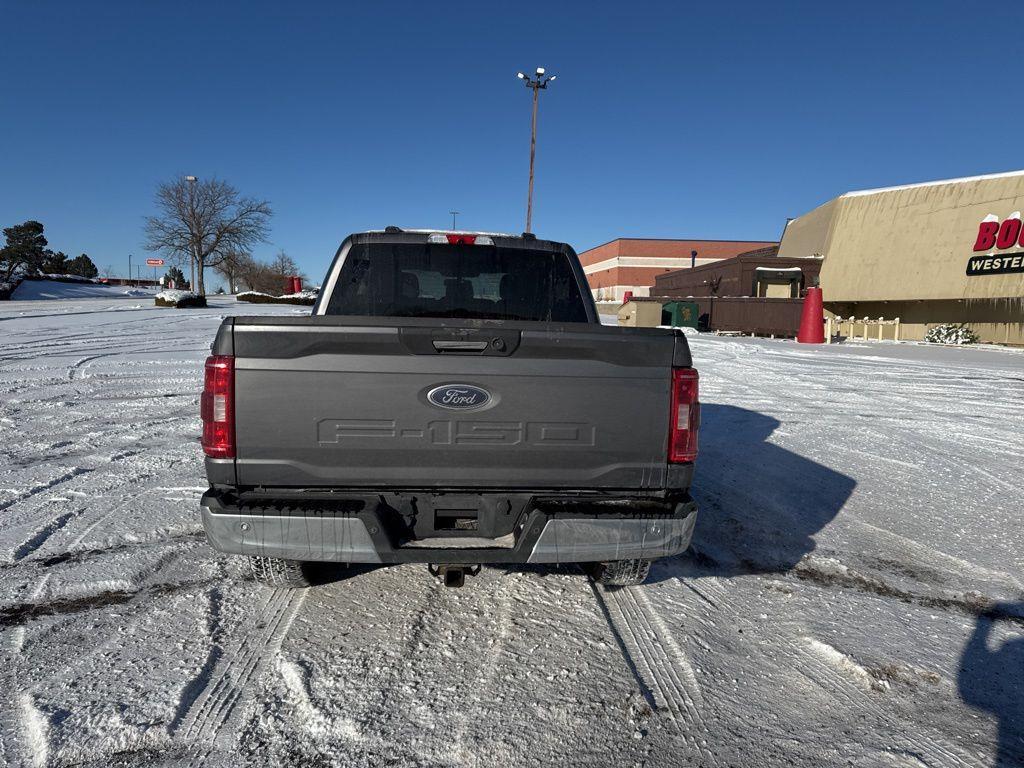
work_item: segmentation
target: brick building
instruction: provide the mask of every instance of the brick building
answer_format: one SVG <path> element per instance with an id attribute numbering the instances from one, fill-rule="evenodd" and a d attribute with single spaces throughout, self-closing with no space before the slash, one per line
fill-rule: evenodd
<path id="1" fill-rule="evenodd" d="M 597 301 L 621 302 L 625 293 L 631 290 L 635 296 L 648 296 L 657 276 L 673 271 L 717 262 L 755 249 L 777 246 L 778 242 L 764 241 L 743 241 L 619 238 L 583 252 L 579 256 L 592 291 Z"/>
<path id="2" fill-rule="evenodd" d="M 718 261 L 691 269 L 682 269 L 657 276 L 651 295 L 671 297 L 732 297 L 799 298 L 807 287 L 818 285 L 821 260 L 814 258 L 779 258 L 777 245 L 747 252 L 730 259 Z"/>

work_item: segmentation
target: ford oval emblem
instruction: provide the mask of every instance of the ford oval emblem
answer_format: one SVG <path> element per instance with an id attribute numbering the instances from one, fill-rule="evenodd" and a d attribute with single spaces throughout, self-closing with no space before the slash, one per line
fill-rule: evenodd
<path id="1" fill-rule="evenodd" d="M 491 396 L 489 392 L 479 387 L 466 384 L 446 384 L 432 389 L 427 393 L 427 398 L 431 404 L 443 408 L 456 410 L 465 409 L 473 409 L 483 407 L 491 401 Z"/>

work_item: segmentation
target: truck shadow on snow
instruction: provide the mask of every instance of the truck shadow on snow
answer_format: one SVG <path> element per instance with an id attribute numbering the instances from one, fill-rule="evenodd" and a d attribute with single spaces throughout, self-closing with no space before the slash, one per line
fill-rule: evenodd
<path id="1" fill-rule="evenodd" d="M 779 420 L 757 412 L 728 405 L 702 403 L 700 450 L 692 492 L 699 510 L 692 548 L 687 554 L 657 564 L 652 572 L 652 581 L 679 576 L 731 576 L 755 573 L 778 573 L 792 570 L 816 545 L 813 537 L 835 518 L 848 499 L 857 483 L 851 478 L 768 441 L 780 424 Z"/>
<path id="2" fill-rule="evenodd" d="M 781 422 L 764 414 L 728 405 L 706 403 L 702 405 L 699 455 L 692 493 L 700 508 L 691 550 L 679 556 L 655 561 L 649 583 L 677 577 L 728 576 L 789 571 L 816 547 L 813 536 L 835 518 L 856 486 L 854 479 L 767 441 Z M 382 566 L 351 568 L 325 563 L 314 565 L 313 583 L 323 584 L 356 576 Z M 579 565 L 523 565 L 490 567 L 505 570 L 529 571 L 539 576 L 563 572 L 580 573 Z"/>
<path id="3" fill-rule="evenodd" d="M 958 693 L 968 705 L 993 715 L 998 721 L 998 743 L 994 768 L 1007 768 L 1024 765 L 1024 664 L 1024 603 L 1006 603 L 993 606 L 978 617 L 973 634 L 964 647 L 958 678 Z"/>

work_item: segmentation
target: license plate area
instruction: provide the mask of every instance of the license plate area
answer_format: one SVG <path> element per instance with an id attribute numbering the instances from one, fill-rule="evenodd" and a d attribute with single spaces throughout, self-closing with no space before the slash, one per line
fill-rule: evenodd
<path id="1" fill-rule="evenodd" d="M 478 510 L 456 509 L 436 509 L 434 516 L 434 530 L 439 531 L 479 531 L 479 526 Z"/>

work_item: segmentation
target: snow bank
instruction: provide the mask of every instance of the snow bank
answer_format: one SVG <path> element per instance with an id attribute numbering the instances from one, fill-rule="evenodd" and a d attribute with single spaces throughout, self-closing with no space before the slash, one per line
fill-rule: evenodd
<path id="1" fill-rule="evenodd" d="M 197 308 L 207 307 L 206 298 L 190 291 L 167 289 L 155 295 L 155 302 L 156 306 L 183 308 Z"/>
<path id="2" fill-rule="evenodd" d="M 95 278 L 90 278 L 79 275 L 64 273 L 41 273 L 39 277 L 46 279 L 70 282 L 99 283 L 99 279 Z M 37 279 L 34 277 L 30 277 L 26 279 Z"/>
<path id="3" fill-rule="evenodd" d="M 688 336 L 695 336 L 699 334 L 699 331 L 695 328 L 687 326 L 658 325 L 657 328 L 664 329 L 674 329 L 679 331 Z"/>
<path id="4" fill-rule="evenodd" d="M 162 299 L 166 301 L 178 301 L 185 298 L 198 298 L 198 295 L 192 292 L 184 290 L 166 289 L 156 294 L 154 298 L 158 299 Z"/>
<path id="5" fill-rule="evenodd" d="M 78 278 L 74 280 L 67 280 L 61 275 L 59 280 L 49 276 L 45 279 L 24 279 L 11 294 L 11 300 L 50 300 L 92 298 L 128 298 L 154 295 L 150 290 L 102 284 L 85 278 Z"/>
<path id="6" fill-rule="evenodd" d="M 311 290 L 307 289 L 299 292 L 277 296 L 261 292 L 253 291 L 248 291 L 242 292 L 236 295 L 236 300 L 245 302 L 256 303 L 271 303 L 294 304 L 310 305 L 314 304 L 318 296 L 318 290 Z"/>
<path id="7" fill-rule="evenodd" d="M 315 299 L 318 297 L 319 289 L 306 289 L 299 292 L 280 295 L 269 294 L 264 292 L 254 291 L 244 291 L 237 294 L 235 298 L 250 297 L 285 298 L 311 298 Z"/>

